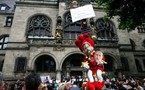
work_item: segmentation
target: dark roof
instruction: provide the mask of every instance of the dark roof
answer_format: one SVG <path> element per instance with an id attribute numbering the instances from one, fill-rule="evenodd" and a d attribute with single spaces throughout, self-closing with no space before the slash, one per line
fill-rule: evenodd
<path id="1" fill-rule="evenodd" d="M 14 7 L 15 3 L 16 0 L 0 0 L 0 4 L 6 5 L 10 7 L 9 12 L 14 10 L 15 6 Z"/>

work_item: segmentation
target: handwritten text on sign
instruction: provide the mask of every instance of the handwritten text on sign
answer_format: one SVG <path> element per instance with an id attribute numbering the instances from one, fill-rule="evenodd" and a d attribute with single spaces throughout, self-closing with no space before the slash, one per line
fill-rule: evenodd
<path id="1" fill-rule="evenodd" d="M 71 16 L 72 18 L 72 22 L 74 22 L 87 18 L 95 17 L 95 15 L 92 5 L 87 5 L 73 9 L 70 9 Z"/>

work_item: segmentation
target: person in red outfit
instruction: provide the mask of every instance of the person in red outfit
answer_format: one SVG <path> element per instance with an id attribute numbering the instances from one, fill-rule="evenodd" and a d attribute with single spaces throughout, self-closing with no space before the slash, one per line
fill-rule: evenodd
<path id="1" fill-rule="evenodd" d="M 97 89 L 98 90 L 102 90 L 102 89 L 104 85 L 104 81 L 102 75 L 102 74 L 104 71 L 104 63 L 106 63 L 105 60 L 103 53 L 100 51 L 95 51 L 94 49 L 95 45 L 93 40 L 90 38 L 89 34 L 85 33 L 83 34 L 81 34 L 77 37 L 79 38 L 75 40 L 75 44 L 78 46 L 81 51 L 82 52 L 87 56 L 85 57 L 83 62 L 82 63 L 82 67 L 88 69 L 87 75 L 89 80 L 88 81 L 87 83 L 88 87 L 87 85 L 88 90 L 93 90 Z"/>

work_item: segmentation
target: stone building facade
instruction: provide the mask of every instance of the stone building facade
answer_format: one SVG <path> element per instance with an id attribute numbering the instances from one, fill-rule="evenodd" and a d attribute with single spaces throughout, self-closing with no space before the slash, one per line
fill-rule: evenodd
<path id="1" fill-rule="evenodd" d="M 85 75 L 82 73 L 86 72 L 80 67 L 84 56 L 76 46 L 75 47 L 74 41 L 80 33 L 88 32 L 91 35 L 95 35 L 98 37 L 94 40 L 96 45 L 95 48 L 100 50 L 104 53 L 106 60 L 108 64 L 105 66 L 105 70 L 108 75 L 118 75 L 118 76 L 122 74 L 140 76 L 145 75 L 145 25 L 138 26 L 135 30 L 130 31 L 126 30 L 120 30 L 118 27 L 117 17 L 110 19 L 104 20 L 103 18 L 105 14 L 102 8 L 98 8 L 96 3 L 88 0 L 86 1 L 72 0 L 1 0 L 0 3 L 0 69 L 3 73 L 6 78 L 20 78 L 24 77 L 29 73 L 33 71 L 42 75 L 50 75 L 50 77 L 54 77 L 60 80 L 62 76 L 67 76 Z M 73 23 L 71 18 L 70 9 L 86 5 L 87 4 L 92 4 L 96 15 L 95 17 L 82 20 Z M 87 24 L 82 23 L 86 22 Z"/>

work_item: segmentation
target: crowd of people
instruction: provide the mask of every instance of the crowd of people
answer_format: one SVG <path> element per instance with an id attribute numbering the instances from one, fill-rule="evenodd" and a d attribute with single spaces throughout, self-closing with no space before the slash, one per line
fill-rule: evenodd
<path id="1" fill-rule="evenodd" d="M 107 62 L 105 62 L 105 57 L 102 51 L 100 50 L 94 50 L 95 46 L 94 42 L 88 33 L 83 33 L 85 34 L 80 34 L 76 40 L 75 41 L 76 46 L 78 46 L 78 47 L 82 53 L 84 53 L 85 56 L 81 66 L 83 68 L 87 71 L 86 74 L 86 76 L 73 76 L 69 78 L 62 77 L 62 80 L 59 81 L 54 78 L 51 79 L 51 80 L 47 78 L 46 76 L 44 81 L 41 76 L 33 72 L 27 76 L 26 76 L 25 80 L 22 81 L 18 80 L 12 85 L 11 85 L 7 82 L 3 82 L 3 79 L 1 78 L 0 86 L 0 90 L 145 90 L 145 79 L 140 80 L 138 79 L 133 78 L 130 76 L 126 77 L 124 74 L 122 77 L 110 77 L 106 74 L 104 74 L 104 64 L 107 64 Z"/>
<path id="2" fill-rule="evenodd" d="M 88 33 L 86 33 L 78 35 L 78 37 L 75 41 L 76 46 L 78 46 L 78 47 L 82 53 L 84 53 L 85 56 L 81 66 L 83 68 L 87 71 L 86 74 L 86 76 L 73 76 L 69 78 L 62 77 L 62 80 L 59 81 L 54 78 L 51 79 L 51 80 L 46 77 L 45 80 L 42 80 L 42 76 L 40 76 L 37 74 L 33 72 L 27 76 L 26 76 L 25 80 L 22 81 L 18 80 L 14 83 L 10 85 L 8 82 L 3 82 L 3 80 L 1 77 L 0 88 L 1 88 L 0 90 L 104 90 L 144 90 L 145 88 L 145 79 L 141 80 L 136 79 L 131 77 L 126 77 L 124 74 L 121 78 L 119 77 L 109 77 L 108 75 L 104 74 L 104 64 L 107 64 L 107 62 L 105 62 L 105 57 L 102 51 L 98 49 L 97 51 L 95 48 L 95 44 L 94 42 Z"/>
<path id="3" fill-rule="evenodd" d="M 80 76 L 75 76 L 77 77 L 71 76 L 73 77 L 67 78 L 63 77 L 61 81 L 57 81 L 54 77 L 51 81 L 46 80 L 42 82 L 41 78 L 38 74 L 34 73 L 32 73 L 26 77 L 25 80 L 18 80 L 14 83 L 13 84 L 4 80 L 3 81 L 2 74 L 0 76 L 0 90 L 90 90 L 88 89 L 87 88 L 87 82 L 88 78 L 84 78 Z M 141 80 L 128 76 L 123 75 L 122 78 L 114 77 L 110 77 L 106 75 L 103 76 L 105 82 L 104 86 L 102 90 L 145 90 L 145 78 Z"/>

